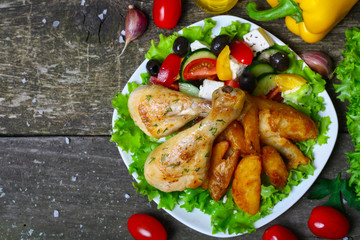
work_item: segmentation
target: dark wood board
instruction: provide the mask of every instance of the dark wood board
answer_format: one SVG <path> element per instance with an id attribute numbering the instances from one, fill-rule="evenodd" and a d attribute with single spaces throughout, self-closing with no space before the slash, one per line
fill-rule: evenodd
<path id="1" fill-rule="evenodd" d="M 197 21 L 214 16 L 199 9 L 193 1 L 183 0 L 183 11 L 178 25 L 172 30 L 159 29 L 154 24 L 151 11 L 153 1 L 105 0 L 86 0 L 83 7 L 80 0 L 31 0 L 1 0 L 0 6 L 0 239 L 132 239 L 126 227 L 126 221 L 133 213 L 146 213 L 156 217 L 163 223 L 169 234 L 169 239 L 215 239 L 201 234 L 187 227 L 173 218 L 163 210 L 159 210 L 154 202 L 148 202 L 147 197 L 139 195 L 132 185 L 133 179 L 129 174 L 114 143 L 110 143 L 112 109 L 111 100 L 117 92 L 121 91 L 132 74 L 142 62 L 153 38 L 157 43 L 159 34 L 169 35 Z M 360 4 L 357 4 L 346 17 L 320 43 L 308 44 L 288 31 L 283 19 L 266 22 L 253 21 L 278 37 L 298 53 L 310 50 L 321 50 L 329 54 L 336 65 L 340 60 L 345 40 L 345 30 L 355 26 L 360 27 Z M 338 140 L 328 163 L 322 173 L 322 177 L 335 178 L 340 171 L 343 177 L 348 177 L 345 170 L 349 168 L 344 152 L 353 151 L 353 145 L 347 132 L 345 115 L 346 105 L 338 100 L 332 84 L 338 81 L 335 77 L 327 84 L 327 90 L 336 108 L 339 119 L 339 133 Z M 290 228 L 302 239 L 316 239 L 307 228 L 306 221 L 312 208 L 327 200 L 309 200 L 306 193 L 298 202 L 280 217 L 250 235 L 244 235 L 235 239 L 260 239 L 266 227 L 275 224 L 282 224 Z M 149 21 L 148 29 L 141 37 L 130 44 L 122 57 L 118 56 L 124 44 L 119 44 L 118 37 L 124 26 L 125 13 L 130 3 L 144 11 Z M 360 212 L 347 208 L 347 214 L 352 224 L 349 237 L 360 239 Z M 245 7 L 249 0 L 240 1 L 227 14 L 251 20 L 246 14 Z M 97 16 L 107 9 L 106 20 L 101 22 Z M 265 1 L 258 1 L 260 9 L 266 7 Z"/>

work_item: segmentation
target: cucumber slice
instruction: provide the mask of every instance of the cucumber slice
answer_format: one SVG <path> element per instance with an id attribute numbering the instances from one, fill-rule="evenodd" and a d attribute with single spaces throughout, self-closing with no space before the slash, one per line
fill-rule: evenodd
<path id="1" fill-rule="evenodd" d="M 262 74 L 275 73 L 275 69 L 268 63 L 267 62 L 259 61 L 260 62 L 256 62 L 250 65 L 248 70 L 252 73 L 255 77 L 260 79 Z"/>
<path id="2" fill-rule="evenodd" d="M 257 96 L 262 95 L 266 95 L 273 89 L 277 86 L 275 79 L 276 74 L 267 74 L 260 78 L 254 91 L 253 90 L 253 95 Z"/>
<path id="3" fill-rule="evenodd" d="M 281 50 L 275 49 L 268 49 L 261 52 L 261 53 L 257 58 L 256 60 L 269 62 L 270 60 L 270 56 L 278 52 L 282 52 Z"/>
<path id="4" fill-rule="evenodd" d="M 179 82 L 179 91 L 183 93 L 192 97 L 199 97 L 199 93 L 200 89 L 195 86 L 189 83 L 187 83 Z"/>
<path id="5" fill-rule="evenodd" d="M 183 78 L 183 72 L 186 66 L 192 61 L 196 59 L 202 58 L 206 58 L 215 59 L 217 58 L 215 54 L 212 53 L 209 49 L 205 48 L 202 48 L 188 54 L 184 59 L 183 59 L 180 70 L 180 76 L 182 80 Z"/>

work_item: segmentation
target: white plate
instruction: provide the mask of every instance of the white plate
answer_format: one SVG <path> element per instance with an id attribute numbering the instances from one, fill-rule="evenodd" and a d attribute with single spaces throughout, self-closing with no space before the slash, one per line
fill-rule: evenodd
<path id="1" fill-rule="evenodd" d="M 336 112 L 329 96 L 326 91 L 325 91 L 318 95 L 324 98 L 326 110 L 320 113 L 321 116 L 329 116 L 331 120 L 331 124 L 329 126 L 328 135 L 329 137 L 327 143 L 320 146 L 315 144 L 314 149 L 314 160 L 313 164 L 315 168 L 314 175 L 308 177 L 308 179 L 304 179 L 298 186 L 293 187 L 288 197 L 284 199 L 274 206 L 272 213 L 260 219 L 254 223 L 255 228 L 258 228 L 270 222 L 279 216 L 287 210 L 302 197 L 305 192 L 309 189 L 321 172 L 329 158 L 336 141 L 338 130 L 338 121 Z M 194 209 L 192 212 L 188 212 L 184 209 L 177 206 L 171 211 L 163 209 L 175 218 L 187 226 L 197 231 L 210 236 L 219 237 L 234 237 L 242 234 L 234 234 L 230 235 L 225 233 L 220 233 L 212 234 L 212 229 L 210 215 L 205 214 L 198 209 Z M 220 31 L 221 27 L 230 25 L 232 21 L 238 21 L 242 23 L 251 23 L 251 30 L 258 28 L 260 27 L 244 19 L 233 16 L 222 15 L 211 18 L 217 22 L 217 23 L 213 30 L 213 35 L 218 35 Z M 141 83 L 140 74 L 146 72 L 146 64 L 148 60 L 145 60 L 136 70 L 129 80 L 129 82 L 136 82 Z M 123 151 L 119 147 L 120 154 L 127 168 L 132 161 L 130 154 Z M 282 41 L 273 35 L 267 32 L 278 45 L 285 45 Z M 115 109 L 112 120 L 113 124 L 118 117 L 116 110 Z M 203 26 L 204 22 L 200 21 L 189 26 Z M 122 93 L 124 94 L 128 93 L 126 85 Z M 159 199 L 155 198 L 154 200 L 158 205 Z M 135 179 L 138 177 L 134 174 Z"/>

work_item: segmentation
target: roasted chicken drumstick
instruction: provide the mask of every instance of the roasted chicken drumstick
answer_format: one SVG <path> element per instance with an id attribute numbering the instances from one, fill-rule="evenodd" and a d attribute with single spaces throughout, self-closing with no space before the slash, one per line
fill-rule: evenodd
<path id="1" fill-rule="evenodd" d="M 167 136 L 183 127 L 187 123 L 199 116 L 206 117 L 211 109 L 211 101 L 200 98 L 191 97 L 180 92 L 169 89 L 160 85 L 145 85 L 137 88 L 130 94 L 128 104 L 129 113 L 136 124 L 143 132 L 152 137 L 159 138 Z"/>
<path id="2" fill-rule="evenodd" d="M 225 86 L 216 90 L 213 94 L 212 107 L 209 115 L 196 124 L 172 137 L 154 149 L 147 158 L 144 168 L 144 174 L 148 183 L 164 192 L 181 191 L 187 188 L 195 188 L 201 185 L 207 177 L 213 143 L 216 137 L 234 120 L 238 118 L 242 110 L 245 99 L 245 94 L 242 90 L 233 88 L 229 86 Z"/>

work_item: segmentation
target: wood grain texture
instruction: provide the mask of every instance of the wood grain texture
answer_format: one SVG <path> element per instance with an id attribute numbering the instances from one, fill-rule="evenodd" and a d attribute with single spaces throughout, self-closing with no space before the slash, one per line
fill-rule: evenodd
<path id="1" fill-rule="evenodd" d="M 109 143 L 109 137 L 67 137 L 35 137 L 2 137 L 0 141 L 0 207 L 0 239 L 66 239 L 132 239 L 127 230 L 126 223 L 128 218 L 135 213 L 146 213 L 158 218 L 165 226 L 170 239 L 215 239 L 201 234 L 185 226 L 162 210 L 158 210 L 154 202 L 149 203 L 146 197 L 138 193 L 132 185 L 133 178 L 129 175 L 126 167 L 113 143 Z M 312 208 L 323 203 L 325 199 L 321 200 L 308 200 L 306 195 L 280 217 L 249 235 L 243 235 L 240 239 L 260 239 L 265 229 L 273 224 L 281 224 L 288 227 L 295 232 L 299 239 L 316 239 L 307 228 L 306 223 Z M 345 177 L 344 170 L 348 168 L 343 151 L 352 151 L 351 146 L 345 142 L 350 141 L 348 134 L 340 134 L 338 142 L 330 159 L 321 176 L 332 179 L 340 170 Z M 360 226 L 356 223 L 360 217 L 360 212 L 351 209 L 347 209 L 348 218 L 354 223 L 349 234 L 354 239 L 358 239 L 360 235 Z"/>
<path id="2" fill-rule="evenodd" d="M 82 6 L 82 0 L 1 0 L 0 5 L 0 234 L 1 239 L 132 239 L 126 227 L 127 219 L 134 213 L 146 213 L 156 217 L 165 225 L 170 239 L 216 239 L 201 234 L 185 226 L 139 194 L 132 185 L 133 178 L 129 174 L 114 144 L 109 142 L 113 109 L 110 102 L 116 92 L 121 91 L 132 74 L 143 60 L 153 38 L 157 43 L 159 34 L 169 35 L 197 21 L 214 16 L 200 10 L 191 0 L 183 0 L 183 12 L 178 24 L 173 30 L 158 29 L 154 24 L 152 17 L 152 1 L 108 0 L 86 0 Z M 287 30 L 283 19 L 266 22 L 254 22 L 278 37 L 298 53 L 310 50 L 321 50 L 328 53 L 336 64 L 341 60 L 341 54 L 345 41 L 345 30 L 354 26 L 360 27 L 360 3 L 319 43 L 307 44 Z M 349 165 L 346 160 L 345 152 L 353 151 L 353 145 L 346 129 L 345 104 L 336 99 L 336 94 L 331 83 L 339 81 L 334 77 L 327 86 L 327 90 L 336 108 L 339 119 L 339 137 L 328 163 L 322 173 L 322 177 L 335 178 L 340 171 L 345 178 Z M 250 235 L 245 235 L 236 239 L 260 239 L 265 229 L 273 224 L 281 224 L 293 230 L 300 239 L 317 239 L 307 230 L 306 221 L 312 208 L 323 203 L 326 199 L 318 201 L 307 200 L 306 195 L 280 217 Z M 147 30 L 141 37 L 130 44 L 122 57 L 118 57 L 123 45 L 118 42 L 119 33 L 124 27 L 124 17 L 129 4 L 133 4 L 147 15 L 149 22 Z M 349 237 L 360 239 L 360 212 L 347 208 L 347 214 L 352 224 Z M 237 16 L 251 21 L 244 10 L 249 0 L 243 0 L 226 14 Z M 96 17 L 106 9 L 108 13 L 103 21 Z M 265 1 L 258 1 L 260 9 L 266 7 Z"/>

